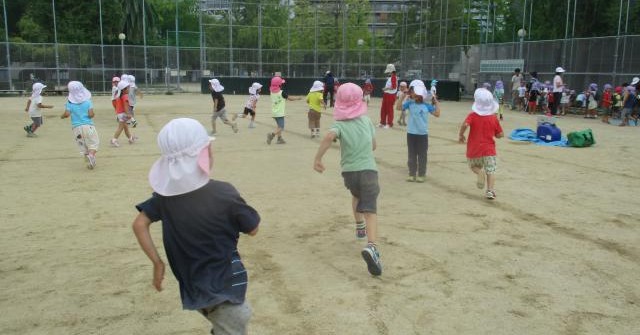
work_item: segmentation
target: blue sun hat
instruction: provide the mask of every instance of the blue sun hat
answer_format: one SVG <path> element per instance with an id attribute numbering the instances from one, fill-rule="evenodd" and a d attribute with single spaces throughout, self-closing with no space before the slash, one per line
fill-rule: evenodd
<path id="1" fill-rule="evenodd" d="M 436 86 L 438 82 L 436 79 L 433 79 L 431 82 L 431 86 Z"/>

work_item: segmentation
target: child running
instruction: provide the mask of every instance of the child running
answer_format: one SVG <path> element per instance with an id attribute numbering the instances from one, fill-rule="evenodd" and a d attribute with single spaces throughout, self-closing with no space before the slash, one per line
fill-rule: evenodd
<path id="1" fill-rule="evenodd" d="M 373 153 L 376 147 L 375 134 L 375 128 L 372 122 L 366 114 L 367 106 L 362 99 L 363 93 L 360 87 L 352 83 L 346 83 L 338 89 L 333 117 L 336 121 L 331 127 L 323 139 L 316 154 L 314 162 L 314 170 L 321 173 L 326 169 L 322 162 L 323 157 L 335 139 L 340 140 L 340 147 L 342 174 L 345 186 L 349 189 L 352 195 L 352 205 L 353 213 L 356 223 L 356 238 L 361 239 L 368 238 L 367 246 L 362 250 L 361 254 L 367 265 L 369 273 L 378 277 L 382 272 L 382 265 L 376 243 L 377 235 L 377 198 L 380 191 L 377 168 Z"/>
<path id="2" fill-rule="evenodd" d="M 149 173 L 149 182 L 154 192 L 151 197 L 135 207 L 139 212 L 132 225 L 133 230 L 141 248 L 153 265 L 153 285 L 157 291 L 161 291 L 165 272 L 165 264 L 160 256 L 150 233 L 151 222 L 162 221 L 162 240 L 170 267 L 179 284 L 183 309 L 198 311 L 212 323 L 211 334 L 246 334 L 252 311 L 246 299 L 248 276 L 238 251 L 240 232 L 252 236 L 257 235 L 260 218 L 256 210 L 249 206 L 234 187 L 229 183 L 210 179 L 210 172 L 213 162 L 210 140 L 207 131 L 198 121 L 187 118 L 179 118 L 171 121 L 160 130 L 157 141 L 162 155 L 153 165 Z"/>
<path id="3" fill-rule="evenodd" d="M 237 122 L 230 122 L 227 117 L 225 106 L 225 101 L 224 97 L 222 93 L 224 88 L 218 79 L 210 79 L 210 85 L 211 95 L 213 103 L 213 108 L 211 124 L 212 129 L 211 134 L 213 136 L 217 135 L 216 128 L 216 122 L 219 117 L 222 120 L 224 124 L 229 125 L 232 129 L 234 133 L 238 133 Z"/>
<path id="4" fill-rule="evenodd" d="M 232 117 L 232 122 L 236 122 L 237 117 L 246 118 L 248 114 L 252 117 L 248 128 L 255 128 L 255 119 L 257 103 L 262 86 L 260 83 L 254 82 L 249 89 L 249 96 L 246 102 L 243 113 L 239 114 L 234 114 L 233 119 Z"/>
<path id="5" fill-rule="evenodd" d="M 496 148 L 494 138 L 503 138 L 503 131 L 498 120 L 494 115 L 498 108 L 498 105 L 493 98 L 492 93 L 483 88 L 478 88 L 474 93 L 474 103 L 472 106 L 472 112 L 468 114 L 459 131 L 459 142 L 463 143 L 467 142 L 466 156 L 471 169 L 477 176 L 476 186 L 480 189 L 484 188 L 485 184 L 485 175 L 487 188 L 486 193 L 486 198 L 492 200 L 496 198 L 495 185 L 495 174 L 497 165 L 496 158 Z M 468 141 L 465 137 L 466 128 L 470 128 Z"/>
<path id="6" fill-rule="evenodd" d="M 68 100 L 65 107 L 65 111 L 61 116 L 62 119 L 70 117 L 73 134 L 77 145 L 86 160 L 88 169 L 93 169 L 96 165 L 96 154 L 99 144 L 99 137 L 93 121 L 94 116 L 93 105 L 91 99 L 91 93 L 85 88 L 81 82 L 77 81 L 70 81 L 67 86 L 69 91 Z"/>
<path id="7" fill-rule="evenodd" d="M 116 76 L 115 75 L 112 79 L 111 98 L 111 102 L 115 112 L 116 108 L 116 104 L 118 88 L 117 89 L 118 84 L 121 80 L 121 78 Z"/>
<path id="8" fill-rule="evenodd" d="M 309 106 L 308 117 L 308 122 L 309 128 L 311 132 L 311 138 L 320 137 L 320 129 L 321 109 L 327 108 L 323 99 L 324 83 L 320 81 L 314 81 L 314 82 L 307 96 L 306 101 Z"/>
<path id="9" fill-rule="evenodd" d="M 130 117 L 128 110 L 129 103 L 128 102 L 128 93 L 129 83 L 125 81 L 121 80 L 117 85 L 116 100 L 116 117 L 118 125 L 113 137 L 110 142 L 111 146 L 116 147 L 120 146 L 118 139 L 123 130 L 127 138 L 128 138 L 129 144 L 133 144 L 136 139 L 134 135 L 130 132 L 127 122 Z"/>
<path id="10" fill-rule="evenodd" d="M 500 121 L 501 120 L 503 120 L 503 107 L 504 89 L 504 85 L 503 81 L 499 80 L 495 82 L 495 88 L 493 94 L 495 98 L 499 105 L 498 113 Z"/>
<path id="11" fill-rule="evenodd" d="M 440 108 L 438 100 L 427 91 L 425 87 L 420 85 L 413 87 L 411 97 L 404 102 L 402 108 L 404 110 L 408 110 L 407 142 L 408 152 L 408 165 L 409 175 L 406 181 L 413 182 L 424 183 L 427 169 L 428 133 L 428 113 L 436 117 L 440 117 Z M 425 100 L 432 100 L 427 104 Z"/>
<path id="12" fill-rule="evenodd" d="M 25 110 L 28 114 L 32 121 L 32 123 L 23 127 L 28 137 L 37 137 L 35 132 L 38 128 L 42 126 L 43 122 L 42 112 L 41 109 L 44 108 L 53 108 L 53 105 L 45 105 L 42 103 L 43 99 L 42 94 L 42 90 L 47 86 L 41 83 L 34 83 L 32 86 L 32 94 L 27 102 Z"/>
<path id="13" fill-rule="evenodd" d="M 282 90 L 282 86 L 286 81 L 276 73 L 276 74 L 272 79 L 270 85 L 272 108 L 272 116 L 276 123 L 276 128 L 274 132 L 268 133 L 266 142 L 270 145 L 273 139 L 277 136 L 277 144 L 284 144 L 287 142 L 283 139 L 282 135 L 285 125 L 285 118 L 286 114 L 285 107 L 285 102 L 288 100 L 299 100 L 291 97 L 284 91 Z"/>

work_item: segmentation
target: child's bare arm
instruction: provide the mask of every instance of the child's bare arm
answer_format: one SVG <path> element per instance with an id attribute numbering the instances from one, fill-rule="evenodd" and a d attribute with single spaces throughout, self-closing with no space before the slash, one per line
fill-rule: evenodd
<path id="1" fill-rule="evenodd" d="M 31 104 L 31 100 L 29 100 L 31 99 L 27 100 L 27 104 L 25 110 L 25 112 L 28 112 L 29 109 Z"/>
<path id="2" fill-rule="evenodd" d="M 314 170 L 321 173 L 325 170 L 325 168 L 322 162 L 322 158 L 326 152 L 330 147 L 333 141 L 336 137 L 336 133 L 329 131 L 324 137 L 316 154 L 314 162 Z"/>
<path id="3" fill-rule="evenodd" d="M 52 108 L 55 106 L 51 105 L 45 105 L 41 103 L 38 103 L 37 107 L 38 106 L 40 108 Z"/>
<path id="4" fill-rule="evenodd" d="M 144 212 L 140 212 L 132 224 L 133 231 L 142 249 L 153 264 L 153 285 L 157 291 L 162 291 L 162 281 L 164 277 L 165 267 L 164 263 L 160 257 L 150 234 L 149 228 L 151 221 Z"/>
<path id="5" fill-rule="evenodd" d="M 500 138 L 504 137 L 504 133 L 502 132 L 499 133 L 495 135 L 496 138 Z"/>
<path id="6" fill-rule="evenodd" d="M 462 124 L 459 131 L 459 143 L 464 143 L 466 142 L 465 133 L 468 126 L 468 125 L 465 120 Z"/>
<path id="7" fill-rule="evenodd" d="M 66 118 L 70 116 L 70 112 L 68 110 L 64 110 L 66 111 L 59 117 L 62 119 Z"/>
<path id="8" fill-rule="evenodd" d="M 439 117 L 441 113 L 441 111 L 440 107 L 439 102 L 435 96 L 432 98 L 432 102 L 435 107 L 435 110 L 432 115 L 436 117 Z"/>

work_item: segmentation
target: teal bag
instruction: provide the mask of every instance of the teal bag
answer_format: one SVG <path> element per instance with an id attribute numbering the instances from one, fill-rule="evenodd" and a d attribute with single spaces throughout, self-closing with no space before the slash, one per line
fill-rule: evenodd
<path id="1" fill-rule="evenodd" d="M 592 133 L 592 129 L 584 129 L 586 130 L 572 132 L 568 133 L 567 136 L 569 146 L 574 147 L 588 147 L 596 143 Z"/>

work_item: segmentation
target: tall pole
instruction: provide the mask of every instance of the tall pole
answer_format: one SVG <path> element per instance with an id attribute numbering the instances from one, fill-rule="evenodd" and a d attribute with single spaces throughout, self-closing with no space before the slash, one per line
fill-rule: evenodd
<path id="1" fill-rule="evenodd" d="M 569 22 L 570 6 L 570 1 L 572 0 L 567 0 L 567 10 L 565 26 L 565 34 L 563 43 L 563 47 L 561 61 L 561 66 L 566 66 L 566 45 L 568 41 Z"/>
<path id="2" fill-rule="evenodd" d="M 263 71 L 262 48 L 262 5 L 258 3 L 258 55 L 259 63 L 258 76 L 262 77 Z"/>
<path id="3" fill-rule="evenodd" d="M 613 68 L 612 79 L 615 84 L 616 80 L 616 75 L 618 62 L 619 40 L 620 42 L 621 25 L 623 0 L 620 0 L 619 9 L 619 17 L 618 22 L 616 39 L 615 46 L 614 57 Z"/>
<path id="4" fill-rule="evenodd" d="M 229 76 L 233 76 L 233 41 L 232 20 L 232 15 L 231 2 L 228 11 L 228 19 L 229 41 Z"/>
<path id="5" fill-rule="evenodd" d="M 346 31 L 346 15 L 348 7 L 349 6 L 343 3 L 341 7 L 342 7 L 342 40 L 343 38 L 342 45 L 342 56 L 341 73 L 341 77 L 344 78 L 346 77 L 345 71 L 346 55 L 347 44 Z"/>
<path id="6" fill-rule="evenodd" d="M 318 62 L 318 6 L 317 3 L 314 7 L 314 77 L 315 77 L 319 75 Z"/>
<path id="7" fill-rule="evenodd" d="M 178 12 L 179 14 L 178 0 L 176 0 L 175 3 L 175 24 L 176 32 L 175 30 L 176 44 L 176 56 L 177 78 L 177 89 L 180 89 L 180 62 L 179 41 L 179 21 Z"/>
<path id="8" fill-rule="evenodd" d="M 3 0 L 3 12 L 5 27 L 5 41 L 7 68 L 7 74 L 9 82 L 9 90 L 13 90 L 12 76 L 11 71 L 10 50 L 10 48 L 8 34 L 9 27 L 8 26 L 6 7 L 5 0 Z"/>
<path id="9" fill-rule="evenodd" d="M 573 52 L 575 37 L 575 32 L 576 14 L 576 10 L 577 0 L 574 0 L 573 5 L 573 17 L 572 24 L 571 41 L 571 45 L 569 59 L 572 66 L 573 64 Z M 569 67 L 572 68 L 572 67 L 573 66 Z"/>
<path id="10" fill-rule="evenodd" d="M 55 52 L 56 72 L 57 86 L 60 86 L 60 81 L 59 62 L 59 54 L 58 47 L 57 32 L 56 17 L 55 4 L 55 0 L 52 0 L 53 25 L 54 27 L 54 46 Z"/>
<path id="11" fill-rule="evenodd" d="M 126 37 L 127 36 L 123 33 L 120 33 L 118 36 L 119 39 L 121 44 L 121 74 L 124 74 L 125 72 L 125 60 L 124 45 L 124 41 Z"/>
<path id="12" fill-rule="evenodd" d="M 100 37 L 101 58 L 102 70 L 102 91 L 106 93 L 106 79 L 105 68 L 104 59 L 105 61 L 104 52 L 104 46 L 103 31 L 102 10 L 102 0 L 98 0 L 99 8 L 99 15 Z"/>
<path id="13" fill-rule="evenodd" d="M 624 32 L 623 45 L 621 61 L 621 71 L 624 71 L 624 63 L 626 52 L 626 45 L 628 29 L 629 20 L 629 8 L 630 2 L 631 1 L 627 0 L 626 17 L 625 28 Z"/>
<path id="14" fill-rule="evenodd" d="M 145 86 L 148 86 L 148 72 L 147 51 L 146 26 L 146 9 L 145 0 L 142 0 L 142 13 L 143 35 L 143 42 L 144 64 L 144 77 Z"/>

